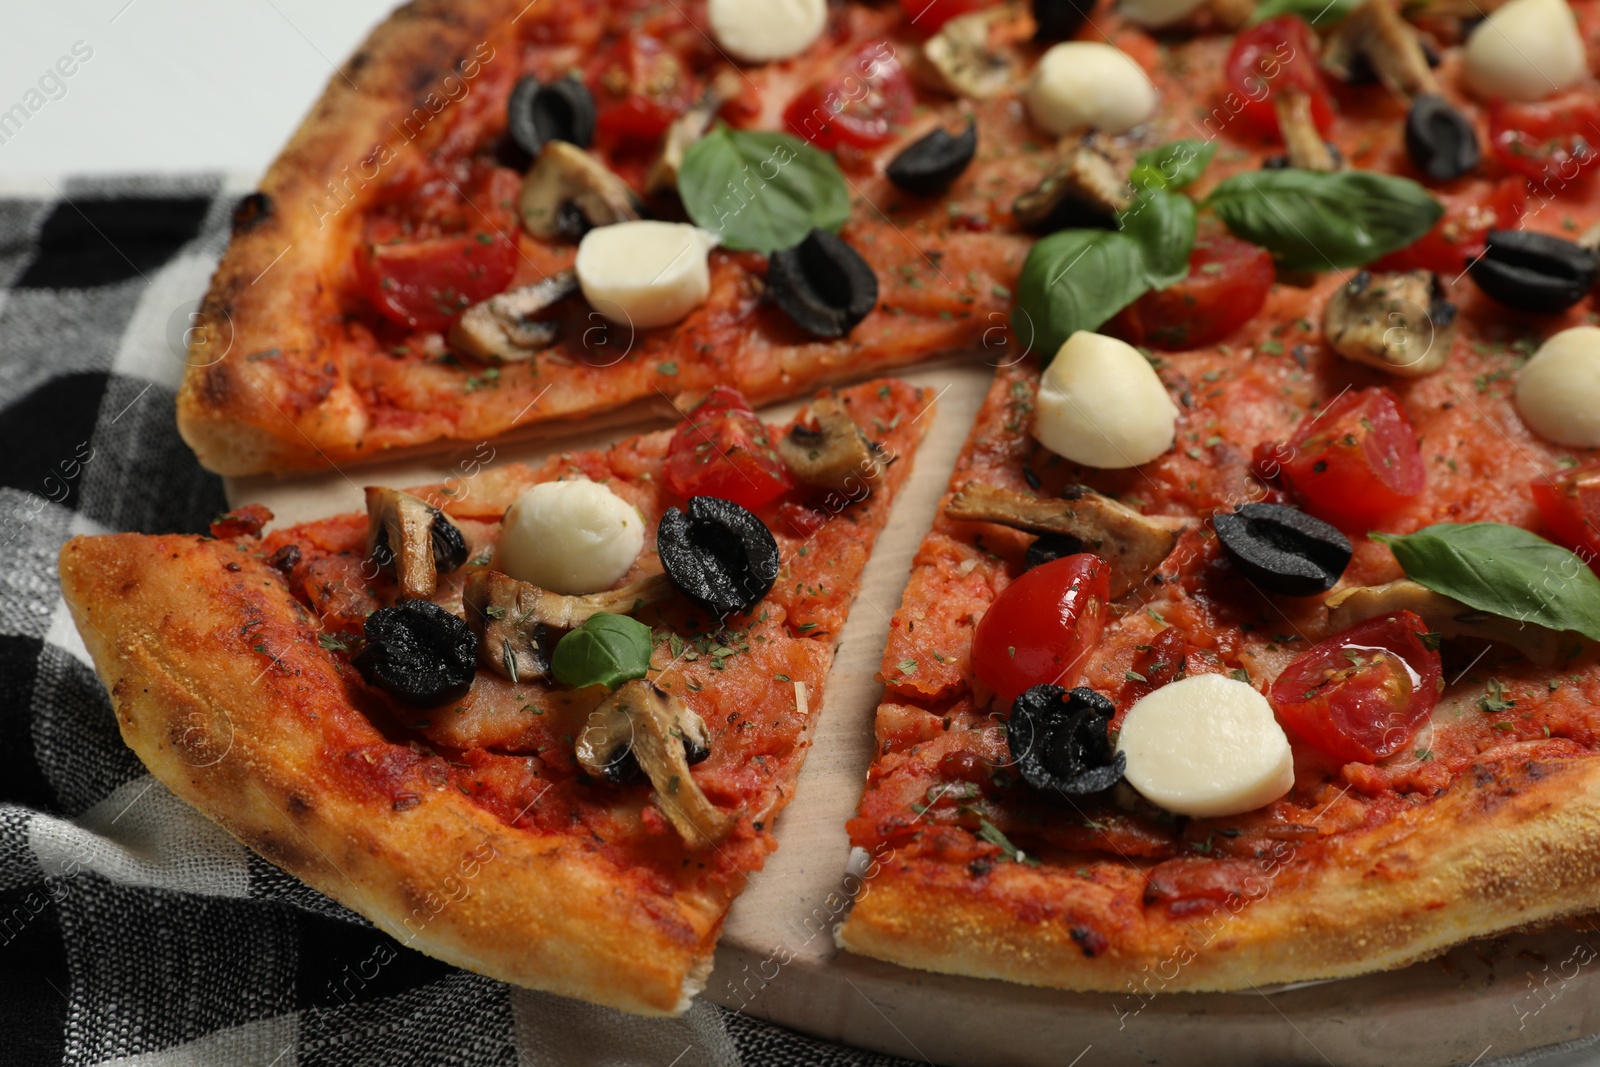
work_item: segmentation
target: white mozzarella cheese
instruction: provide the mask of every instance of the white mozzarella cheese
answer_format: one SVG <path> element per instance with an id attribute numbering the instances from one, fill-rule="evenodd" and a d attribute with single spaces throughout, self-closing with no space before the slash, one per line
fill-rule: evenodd
<path id="1" fill-rule="evenodd" d="M 580 241 L 574 267 L 583 295 L 594 308 L 611 321 L 638 329 L 647 329 L 677 322 L 707 299 L 710 293 L 709 252 L 716 244 L 714 236 L 689 224 L 636 220 L 591 229 Z"/>
<path id="2" fill-rule="evenodd" d="M 1095 128 L 1110 134 L 1123 133 L 1147 119 L 1156 110 L 1156 90 L 1140 66 L 1121 50 L 1105 43 L 1072 41 L 1055 44 L 1041 57 L 1023 96 L 1032 120 L 1043 129 L 1060 136 Z"/>
<path id="3" fill-rule="evenodd" d="M 709 0 L 707 14 L 712 36 L 721 47 L 737 59 L 753 63 L 762 63 L 788 58 L 805 51 L 821 34 L 826 24 L 827 0 Z"/>
<path id="4" fill-rule="evenodd" d="M 1034 436 L 1048 449 L 1075 463 L 1105 469 L 1129 468 L 1151 461 L 1173 447 L 1178 410 L 1149 362 L 1137 350 L 1123 341 L 1088 331 L 1077 331 L 1066 341 L 1042 376 L 1035 407 Z"/>
<path id="5" fill-rule="evenodd" d="M 511 577 L 563 595 L 584 595 L 609 589 L 619 582 L 643 550 L 645 540 L 644 521 L 636 508 L 603 485 L 586 479 L 540 483 L 526 490 L 506 513 L 493 565 Z"/>
<path id="6" fill-rule="evenodd" d="M 1585 49 L 1574 14 L 1565 0 L 1512 0 L 1489 15 L 1470 35 L 1464 50 L 1463 76 L 1470 90 L 1485 100 L 1501 99 L 1524 102 L 1540 100 L 1578 82 L 1587 72 Z"/>
<path id="7" fill-rule="evenodd" d="M 1121 0 L 1117 9 L 1130 21 L 1145 28 L 1159 28 L 1169 26 L 1181 21 L 1206 4 L 1207 0 Z"/>
<path id="8" fill-rule="evenodd" d="M 1547 339 L 1521 371 L 1516 387 L 1515 402 L 1521 416 L 1530 429 L 1548 441 L 1568 447 L 1589 448 L 1600 446 L 1600 327 L 1582 326 L 1564 330 Z"/>
<path id="9" fill-rule="evenodd" d="M 1126 758 L 1125 778 L 1141 795 L 1168 811 L 1196 817 L 1225 816 L 1255 810 L 1286 794 L 1295 782 L 1290 745 L 1266 698 L 1247 683 L 1213 673 L 1188 677 L 1159 688 L 1136 702 L 1126 714 L 1116 747 Z"/>

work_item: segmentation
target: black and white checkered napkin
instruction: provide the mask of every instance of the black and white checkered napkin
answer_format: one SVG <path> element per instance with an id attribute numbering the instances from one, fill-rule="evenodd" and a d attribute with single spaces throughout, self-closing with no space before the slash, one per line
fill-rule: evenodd
<path id="1" fill-rule="evenodd" d="M 65 181 L 0 196 L 0 1064 L 161 1065 L 642 1064 L 646 1065 L 891 1064 L 900 1061 L 825 1044 L 700 1001 L 680 1020 L 649 1020 L 515 988 L 432 961 L 258 858 L 155 781 L 120 739 L 111 708 L 59 595 L 55 565 L 58 549 L 70 535 L 116 531 L 201 532 L 225 504 L 221 481 L 201 469 L 174 429 L 174 401 L 188 319 L 226 241 L 229 210 L 245 186 L 215 178 L 148 181 Z"/>

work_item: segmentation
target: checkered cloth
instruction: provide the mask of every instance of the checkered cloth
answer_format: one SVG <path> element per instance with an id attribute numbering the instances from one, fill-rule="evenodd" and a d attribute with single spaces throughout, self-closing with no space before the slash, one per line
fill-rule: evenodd
<path id="1" fill-rule="evenodd" d="M 54 560 L 68 536 L 115 531 L 200 532 L 225 505 L 221 481 L 201 469 L 174 429 L 174 401 L 188 320 L 225 244 L 231 207 L 246 186 L 217 178 L 41 183 L 36 190 L 0 190 L 0 628 L 0 1062 L 7 1065 L 412 1064 L 889 1065 L 900 1061 L 824 1044 L 700 1001 L 679 1020 L 647 1020 L 509 986 L 444 965 L 398 944 L 363 919 L 266 863 L 170 794 L 121 742 L 112 710 L 59 594 Z"/>

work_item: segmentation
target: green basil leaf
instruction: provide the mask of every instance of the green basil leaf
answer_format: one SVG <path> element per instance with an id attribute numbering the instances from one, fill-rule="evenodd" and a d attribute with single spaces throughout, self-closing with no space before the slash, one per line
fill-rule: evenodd
<path id="1" fill-rule="evenodd" d="M 612 690 L 632 679 L 644 677 L 648 671 L 652 650 L 652 635 L 649 627 L 628 616 L 605 613 L 598 613 L 560 639 L 552 656 L 551 671 L 558 682 L 573 687 L 601 684 Z"/>
<path id="2" fill-rule="evenodd" d="M 1426 233 L 1443 214 L 1443 208 L 1421 185 L 1407 179 L 1363 171 L 1321 172 L 1293 169 L 1239 173 L 1219 183 L 1206 202 L 1238 237 L 1266 248 L 1288 268 L 1318 270 L 1361 266 L 1408 245 Z"/>
<path id="3" fill-rule="evenodd" d="M 1189 260 L 1196 238 L 1196 206 L 1186 196 L 1152 188 L 1139 191 L 1133 205 L 1119 215 L 1118 221 L 1123 231 L 1136 241 L 1144 261 L 1146 277 L 1153 288 L 1164 289 L 1187 277 Z"/>
<path id="4" fill-rule="evenodd" d="M 1011 326 L 1020 342 L 1038 352 L 1046 365 L 1071 334 L 1080 330 L 1095 330 L 1152 286 L 1139 242 L 1121 230 L 1063 230 L 1039 240 L 1031 249 L 1021 272 Z"/>
<path id="5" fill-rule="evenodd" d="M 1174 191 L 1184 188 L 1202 176 L 1216 152 L 1217 143 L 1190 139 L 1172 141 L 1139 155 L 1130 176 L 1130 182 L 1137 188 L 1165 189 Z"/>
<path id="6" fill-rule="evenodd" d="M 1247 25 L 1253 26 L 1267 19 L 1283 15 L 1297 15 L 1313 27 L 1326 28 L 1346 19 L 1363 0 L 1263 0 L 1247 20 Z"/>
<path id="7" fill-rule="evenodd" d="M 781 133 L 737 131 L 721 124 L 688 147 L 679 171 L 678 190 L 686 211 L 697 226 L 720 235 L 725 248 L 769 253 L 795 246 L 815 228 L 835 231 L 850 217 L 851 199 L 845 180 L 833 158 L 797 138 Z"/>
<path id="8" fill-rule="evenodd" d="M 1573 553 L 1521 528 L 1501 523 L 1482 522 L 1467 524 L 1437 524 L 1408 535 L 1373 533 L 1368 536 L 1390 546 L 1408 577 L 1430 589 L 1482 611 L 1560 631 L 1574 631 L 1600 641 L 1600 579 Z"/>

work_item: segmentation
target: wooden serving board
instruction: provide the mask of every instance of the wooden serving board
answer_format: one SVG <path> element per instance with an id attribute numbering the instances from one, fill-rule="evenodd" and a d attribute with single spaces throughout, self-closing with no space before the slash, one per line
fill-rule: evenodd
<path id="1" fill-rule="evenodd" d="M 832 937 L 849 904 L 843 885 L 851 854 L 844 827 L 860 797 L 873 749 L 873 718 L 882 690 L 876 677 L 891 617 L 898 607 L 909 570 L 994 371 L 975 355 L 960 363 L 921 368 L 901 377 L 939 393 L 939 408 L 909 480 L 865 573 L 862 593 L 851 611 L 795 798 L 777 822 L 778 850 L 732 908 L 704 996 L 725 1007 L 828 1039 L 951 1067 L 997 1063 L 1065 1067 L 1105 1064 L 1268 1065 L 1465 1065 L 1600 1032 L 1600 923 L 1588 920 L 1539 932 L 1483 940 L 1407 969 L 1362 978 L 1232 994 L 1161 994 L 1161 975 L 1122 995 L 1078 994 L 909 970 L 839 951 Z M 364 507 L 360 486 L 376 483 L 403 486 L 472 476 L 473 463 L 533 462 L 552 452 L 602 446 L 648 426 L 610 427 L 551 442 L 467 446 L 454 453 L 296 479 L 232 479 L 227 486 L 230 503 L 263 502 L 284 525 Z M 797 404 L 764 411 L 768 418 L 787 416 Z"/>

